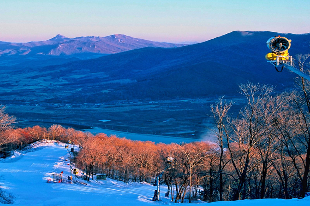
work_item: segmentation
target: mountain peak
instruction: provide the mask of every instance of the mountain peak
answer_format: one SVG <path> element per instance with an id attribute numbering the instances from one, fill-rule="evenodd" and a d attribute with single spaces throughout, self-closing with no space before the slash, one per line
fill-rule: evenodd
<path id="1" fill-rule="evenodd" d="M 109 36 L 113 38 L 119 38 L 117 39 L 124 38 L 130 37 L 123 34 L 112 34 L 114 35 Z"/>
<path id="2" fill-rule="evenodd" d="M 65 40 L 63 39 L 68 39 L 68 38 L 62 35 L 58 34 L 56 36 L 50 39 L 51 40 L 56 41 Z"/>

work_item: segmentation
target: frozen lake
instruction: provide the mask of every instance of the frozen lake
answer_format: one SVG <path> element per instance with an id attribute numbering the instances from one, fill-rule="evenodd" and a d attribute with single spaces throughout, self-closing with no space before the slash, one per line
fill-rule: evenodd
<path id="1" fill-rule="evenodd" d="M 120 138 L 124 138 L 133 140 L 144 141 L 151 141 L 157 143 L 163 143 L 167 144 L 172 143 L 187 143 L 197 141 L 201 141 L 201 139 L 188 138 L 180 137 L 176 137 L 159 135 L 141 134 L 125 132 L 118 131 L 100 128 L 98 127 L 94 127 L 96 128 L 83 130 L 84 131 L 89 132 L 95 135 L 99 133 L 104 133 L 108 135 L 108 136 L 113 135 L 115 135 Z"/>

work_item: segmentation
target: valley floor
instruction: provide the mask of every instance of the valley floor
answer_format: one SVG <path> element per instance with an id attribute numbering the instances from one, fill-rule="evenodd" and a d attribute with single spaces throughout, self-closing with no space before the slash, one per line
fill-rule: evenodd
<path id="1" fill-rule="evenodd" d="M 148 205 L 175 205 L 169 199 L 164 197 L 164 192 L 168 189 L 164 186 L 161 186 L 161 201 L 155 202 L 151 201 L 154 193 L 155 187 L 146 183 L 125 183 L 109 179 L 100 181 L 93 180 L 88 182 L 78 179 L 72 185 L 66 181 L 59 183 L 48 183 L 52 178 L 52 173 L 59 173 L 63 172 L 63 179 L 67 179 L 70 174 L 69 153 L 69 148 L 65 148 L 65 144 L 53 142 L 41 142 L 32 145 L 27 151 L 21 152 L 15 152 L 13 156 L 0 161 L 0 189 L 4 192 L 5 196 L 13 195 L 14 205 L 52 205 L 63 206 L 72 205 L 77 206 L 81 205 L 104 206 L 114 206 L 133 205 L 137 206 Z M 249 206 L 278 205 L 284 206 L 297 205 L 301 206 L 310 204 L 310 196 L 303 199 L 282 200 L 278 199 L 248 200 L 229 202 L 201 203 L 198 205 L 225 206 L 241 206 L 245 205 Z M 190 204 L 181 204 L 185 206 Z"/>

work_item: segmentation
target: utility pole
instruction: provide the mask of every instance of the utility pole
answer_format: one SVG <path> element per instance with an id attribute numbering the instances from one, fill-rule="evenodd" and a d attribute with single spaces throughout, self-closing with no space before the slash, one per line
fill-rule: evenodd
<path id="1" fill-rule="evenodd" d="M 160 177 L 158 174 L 157 179 L 157 199 L 159 202 L 160 198 Z"/>
<path id="2" fill-rule="evenodd" d="M 191 199 L 192 187 L 192 164 L 190 164 L 190 177 L 189 182 L 190 186 L 189 197 L 189 203 L 191 203 Z"/>
<path id="3" fill-rule="evenodd" d="M 163 172 L 161 173 L 159 173 L 156 177 L 155 182 L 156 190 L 154 192 L 153 201 L 159 201 L 160 199 L 160 177 L 161 177 Z"/>

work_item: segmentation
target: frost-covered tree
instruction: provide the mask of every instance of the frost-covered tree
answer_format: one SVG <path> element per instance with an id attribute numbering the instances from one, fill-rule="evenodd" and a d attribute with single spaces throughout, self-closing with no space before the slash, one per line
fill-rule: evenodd
<path id="1" fill-rule="evenodd" d="M 15 123 L 15 117 L 9 115 L 5 113 L 5 108 L 4 106 L 0 106 L 0 147 L 4 147 L 2 146 L 10 142 L 12 142 L 11 141 L 8 135 L 5 134 L 7 130 L 11 129 L 12 128 L 12 124 Z"/>
<path id="2" fill-rule="evenodd" d="M 11 128 L 13 123 L 15 123 L 15 119 L 16 120 L 14 116 L 11 116 L 6 113 L 5 112 L 5 106 L 0 105 L 0 132 L 4 131 Z"/>

